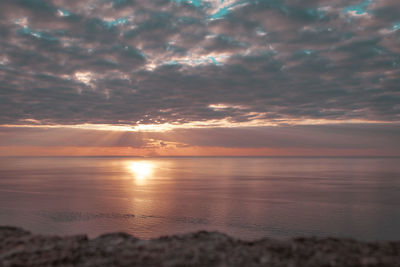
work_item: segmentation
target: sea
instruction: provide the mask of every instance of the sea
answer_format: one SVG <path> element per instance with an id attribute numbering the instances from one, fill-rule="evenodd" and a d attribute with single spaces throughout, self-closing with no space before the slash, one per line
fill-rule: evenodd
<path id="1" fill-rule="evenodd" d="M 123 231 L 142 239 L 147 239 L 202 230 L 219 231 L 244 240 L 252 240 L 266 237 L 277 238 L 287 238 L 300 236 L 337 237 L 355 238 L 361 240 L 400 240 L 400 158 L 313 157 L 91 157 L 2 157 L 0 161 L 0 225 L 10 225 L 22 227 L 35 233 L 64 235 L 85 234 L 95 237 L 105 233 Z"/>

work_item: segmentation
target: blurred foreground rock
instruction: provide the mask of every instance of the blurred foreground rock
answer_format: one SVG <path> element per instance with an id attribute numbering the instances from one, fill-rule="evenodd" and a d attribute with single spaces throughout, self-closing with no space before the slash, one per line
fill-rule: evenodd
<path id="1" fill-rule="evenodd" d="M 162 237 L 151 240 L 140 240 L 130 235 L 123 233 L 116 233 L 108 234 L 89 240 L 85 235 L 64 237 L 35 235 L 22 229 L 14 227 L 0 227 L 0 266 L 110 266 L 245 266 L 288 266 L 292 267 L 299 266 L 303 267 L 308 266 L 400 266 L 400 241 L 392 242 L 361 242 L 349 239 L 327 238 L 298 238 L 286 240 L 263 239 L 251 242 L 239 240 L 217 232 L 199 232 L 181 235 Z"/>

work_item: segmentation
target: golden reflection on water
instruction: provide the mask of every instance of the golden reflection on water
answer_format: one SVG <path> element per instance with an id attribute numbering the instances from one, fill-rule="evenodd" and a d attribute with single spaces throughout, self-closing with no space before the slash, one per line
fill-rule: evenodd
<path id="1" fill-rule="evenodd" d="M 128 168 L 129 172 L 133 175 L 137 184 L 141 185 L 145 183 L 148 178 L 152 175 L 154 168 L 154 163 L 150 162 L 129 162 L 128 164 Z"/>

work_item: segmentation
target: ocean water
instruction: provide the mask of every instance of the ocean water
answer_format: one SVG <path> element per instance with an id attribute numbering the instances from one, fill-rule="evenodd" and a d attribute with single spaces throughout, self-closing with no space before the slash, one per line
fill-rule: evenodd
<path id="1" fill-rule="evenodd" d="M 198 230 L 218 230 L 236 237 L 249 240 L 264 237 L 274 237 L 283 238 L 303 235 L 351 237 L 366 240 L 400 240 L 400 158 L 264 158 L 260 157 L 240 158 L 219 157 L 155 158 L 92 157 L 58 157 L 54 158 L 32 157 L 18 158 L 0 158 L 0 224 L 20 226 L 37 233 L 66 235 L 84 233 L 93 237 L 106 232 L 124 231 L 143 239 Z"/>

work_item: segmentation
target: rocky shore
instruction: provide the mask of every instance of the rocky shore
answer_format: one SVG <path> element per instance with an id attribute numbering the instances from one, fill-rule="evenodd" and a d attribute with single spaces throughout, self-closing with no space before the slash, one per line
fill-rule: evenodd
<path id="1" fill-rule="evenodd" d="M 362 242 L 349 239 L 304 237 L 285 240 L 267 239 L 262 239 L 255 241 L 242 241 L 217 232 L 198 232 L 181 235 L 167 236 L 149 240 L 140 240 L 130 235 L 123 233 L 116 233 L 106 234 L 90 240 L 84 235 L 62 237 L 58 236 L 50 236 L 36 235 L 20 228 L 5 226 L 0 228 L 0 267 L 31 266 L 146 266 L 250 266 L 288 266 L 292 267 L 299 266 L 303 267 L 308 266 L 400 266 L 400 241 L 390 242 Z"/>

